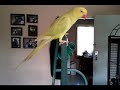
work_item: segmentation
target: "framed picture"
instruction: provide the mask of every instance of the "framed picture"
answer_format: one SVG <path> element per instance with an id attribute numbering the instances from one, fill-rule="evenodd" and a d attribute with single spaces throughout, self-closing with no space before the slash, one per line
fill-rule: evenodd
<path id="1" fill-rule="evenodd" d="M 11 27 L 11 35 L 22 36 L 22 27 Z"/>
<path id="2" fill-rule="evenodd" d="M 21 48 L 21 37 L 11 37 L 11 48 Z"/>
<path id="3" fill-rule="evenodd" d="M 32 48 L 36 48 L 37 46 L 37 41 L 34 40 L 37 38 L 23 38 L 23 48 L 29 49 Z"/>
<path id="4" fill-rule="evenodd" d="M 11 14 L 11 25 L 25 25 L 25 14 Z"/>
<path id="5" fill-rule="evenodd" d="M 27 22 L 30 23 L 38 23 L 38 15 L 28 14 L 27 15 Z"/>
<path id="6" fill-rule="evenodd" d="M 35 25 L 28 25 L 28 36 L 37 36 L 38 34 L 38 27 Z"/>

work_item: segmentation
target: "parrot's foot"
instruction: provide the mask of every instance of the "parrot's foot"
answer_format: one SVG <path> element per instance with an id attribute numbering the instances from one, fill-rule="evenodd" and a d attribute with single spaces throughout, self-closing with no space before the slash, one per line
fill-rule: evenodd
<path id="1" fill-rule="evenodd" d="M 66 43 L 67 47 L 69 42 L 67 36 L 69 33 L 67 33 L 65 34 L 66 40 L 61 40 L 61 37 L 59 40 L 60 43 L 58 44 L 61 45 L 63 44 Z"/>
<path id="2" fill-rule="evenodd" d="M 66 43 L 67 47 L 69 42 L 68 40 L 61 40 L 63 41 L 58 44 L 61 45 L 65 43 Z"/>

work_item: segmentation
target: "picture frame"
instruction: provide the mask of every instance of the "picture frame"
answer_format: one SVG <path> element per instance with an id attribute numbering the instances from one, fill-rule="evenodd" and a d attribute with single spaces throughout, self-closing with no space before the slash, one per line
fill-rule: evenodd
<path id="1" fill-rule="evenodd" d="M 21 48 L 21 37 L 11 37 L 11 48 Z"/>
<path id="2" fill-rule="evenodd" d="M 22 36 L 23 30 L 22 32 L 23 28 L 21 27 L 11 27 L 11 35 L 14 36 Z"/>
<path id="3" fill-rule="evenodd" d="M 32 14 L 27 14 L 27 23 L 38 23 L 38 15 Z"/>
<path id="4" fill-rule="evenodd" d="M 37 38 L 30 38 L 24 37 L 23 40 L 23 48 L 28 49 L 32 49 L 37 47 L 37 41 L 33 41 Z"/>
<path id="5" fill-rule="evenodd" d="M 11 16 L 11 25 L 25 25 L 25 14 L 11 14 L 10 18 Z"/>
<path id="6" fill-rule="evenodd" d="M 36 25 L 28 25 L 28 36 L 38 36 L 38 26 Z"/>

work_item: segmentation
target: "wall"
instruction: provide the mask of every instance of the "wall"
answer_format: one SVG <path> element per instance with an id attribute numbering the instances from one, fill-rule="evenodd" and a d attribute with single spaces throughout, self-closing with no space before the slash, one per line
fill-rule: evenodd
<path id="1" fill-rule="evenodd" d="M 41 85 L 51 85 L 52 79 L 50 73 L 50 68 L 49 49 L 49 44 L 38 53 L 37 53 L 35 57 L 34 57 L 28 62 L 21 66 L 19 70 L 17 72 L 15 69 L 18 64 L 33 50 L 29 49 L 22 49 L 24 48 L 16 49 L 12 49 L 11 46 L 11 42 L 10 27 L 11 29 L 10 22 L 10 15 L 11 13 L 24 14 L 37 14 L 39 15 L 38 30 L 39 30 L 38 34 L 40 35 L 46 31 L 51 23 L 53 22 L 56 17 L 56 16 L 61 15 L 65 12 L 73 7 L 75 7 L 75 5 L 35 5 L 27 5 L 29 6 L 23 5 L 1 5 L 0 8 L 1 13 L 0 14 L 0 21 L 1 19 L 0 26 L 0 31 L 1 31 L 0 35 L 0 39 L 1 43 L 0 44 L 0 48 L 1 52 L 0 53 L 0 85 L 32 85 L 36 84 Z M 120 14 L 120 12 L 118 12 L 120 8 L 120 6 L 114 5 L 115 6 L 109 5 L 110 6 L 100 5 L 86 5 L 83 7 L 86 7 L 88 9 L 89 17 L 92 17 L 96 15 L 97 14 L 103 15 L 106 14 Z M 27 24 L 23 29 L 24 33 L 24 37 L 27 37 Z M 77 6 L 79 6 L 78 4 Z"/>
<path id="2" fill-rule="evenodd" d="M 94 60 L 94 64 L 93 69 L 94 70 L 93 77 L 94 78 L 93 83 L 95 85 L 107 85 L 107 79 L 108 63 L 108 37 L 110 34 L 110 33 L 115 26 L 120 23 L 120 15 L 97 15 L 95 18 L 95 45 L 96 43 L 95 47 L 95 51 L 98 51 L 98 59 L 96 60 Z M 120 35 L 120 32 L 118 31 L 117 35 Z"/>

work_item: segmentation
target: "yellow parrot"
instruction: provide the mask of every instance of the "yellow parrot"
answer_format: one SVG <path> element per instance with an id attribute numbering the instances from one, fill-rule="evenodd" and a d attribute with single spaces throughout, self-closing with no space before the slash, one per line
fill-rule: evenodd
<path id="1" fill-rule="evenodd" d="M 38 46 L 21 62 L 18 66 L 25 62 L 26 61 L 28 61 L 30 59 L 39 51 L 48 43 L 55 39 L 59 39 L 60 44 L 67 43 L 67 41 L 61 39 L 63 38 L 63 37 L 66 33 L 77 20 L 81 18 L 86 18 L 87 14 L 87 10 L 83 7 L 77 7 L 73 8 L 69 11 L 65 13 L 65 14 L 58 18 L 52 23 L 47 32 L 42 35 L 35 40 L 35 41 L 39 42 Z"/>

